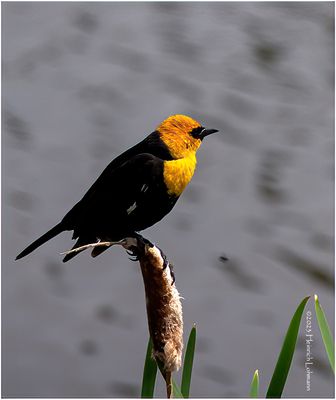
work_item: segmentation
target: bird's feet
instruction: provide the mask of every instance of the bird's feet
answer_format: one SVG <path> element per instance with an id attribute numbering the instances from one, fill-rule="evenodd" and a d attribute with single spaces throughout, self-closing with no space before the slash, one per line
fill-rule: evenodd
<path id="1" fill-rule="evenodd" d="M 129 256 L 129 258 L 130 260 L 136 262 L 134 261 L 139 261 L 139 253 L 136 247 L 135 246 L 131 248 L 132 249 L 126 250 L 126 251 Z"/>
<path id="2" fill-rule="evenodd" d="M 136 238 L 138 243 L 138 246 L 141 248 L 145 248 L 146 245 L 152 248 L 153 246 L 154 248 L 154 244 L 147 239 L 138 233 L 136 231 L 134 234 L 134 238 Z"/>
<path id="3" fill-rule="evenodd" d="M 136 239 L 137 245 L 135 246 L 130 247 L 127 251 L 128 255 L 130 256 L 130 260 L 135 261 L 139 261 L 139 259 L 142 253 L 144 253 L 146 245 L 150 247 L 154 247 L 154 244 L 152 243 L 147 239 L 143 237 L 143 236 L 136 232 L 134 232 L 132 236 Z"/>
<path id="4" fill-rule="evenodd" d="M 163 270 L 164 270 L 168 267 L 169 267 L 170 273 L 172 280 L 172 286 L 175 282 L 175 275 L 173 271 L 173 265 L 168 261 L 167 257 L 159 247 L 159 249 L 163 262 Z"/>
<path id="5" fill-rule="evenodd" d="M 139 261 L 141 254 L 144 254 L 146 245 L 152 248 L 155 245 L 147 239 L 143 237 L 143 236 L 136 232 L 134 232 L 133 236 L 136 240 L 138 245 L 130 247 L 127 251 L 127 254 L 131 257 L 129 257 L 131 261 Z M 158 248 L 163 261 L 163 264 L 162 269 L 164 270 L 168 267 L 169 267 L 170 273 L 172 280 L 172 286 L 175 282 L 175 275 L 173 271 L 173 265 L 168 261 L 167 257 L 160 248 Z"/>

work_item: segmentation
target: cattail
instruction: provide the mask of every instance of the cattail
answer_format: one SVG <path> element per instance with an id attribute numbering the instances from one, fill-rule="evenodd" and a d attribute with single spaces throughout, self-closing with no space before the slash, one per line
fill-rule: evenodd
<path id="1" fill-rule="evenodd" d="M 175 285 L 175 279 L 172 271 L 172 267 L 166 260 L 161 251 L 156 247 L 145 244 L 143 251 L 139 252 L 138 256 L 141 268 L 145 289 L 146 304 L 149 330 L 153 345 L 153 355 L 159 366 L 166 382 L 167 394 L 168 399 L 172 396 L 172 372 L 177 371 L 181 366 L 183 343 L 183 324 L 181 299 Z"/>
<path id="2" fill-rule="evenodd" d="M 131 251 L 136 257 L 140 263 L 144 284 L 149 331 L 153 346 L 153 355 L 157 362 L 166 381 L 168 397 L 171 397 L 172 389 L 171 373 L 180 369 L 182 359 L 183 339 L 183 324 L 181 298 L 176 288 L 174 276 L 172 272 L 172 267 L 167 261 L 161 250 L 144 239 L 134 238 L 126 238 L 118 242 L 102 242 L 86 245 L 68 252 L 69 253 L 87 248 L 93 248 L 103 246 L 121 245 L 126 249 Z"/>
<path id="3" fill-rule="evenodd" d="M 160 250 L 156 247 L 151 247 L 146 245 L 144 251 L 139 257 L 140 264 L 144 281 L 148 322 L 150 335 L 153 343 L 154 356 L 162 365 L 164 371 L 169 372 L 177 371 L 181 367 L 181 362 L 183 343 L 183 324 L 181 298 L 176 288 L 170 264 L 165 265 L 166 262 L 163 257 Z"/>

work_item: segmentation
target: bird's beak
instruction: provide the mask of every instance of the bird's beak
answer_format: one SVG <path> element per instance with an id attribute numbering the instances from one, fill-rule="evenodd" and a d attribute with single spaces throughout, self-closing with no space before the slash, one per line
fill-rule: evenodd
<path id="1" fill-rule="evenodd" d="M 214 133 L 218 132 L 218 130 L 216 129 L 204 129 L 201 133 L 202 139 L 207 136 Z"/>

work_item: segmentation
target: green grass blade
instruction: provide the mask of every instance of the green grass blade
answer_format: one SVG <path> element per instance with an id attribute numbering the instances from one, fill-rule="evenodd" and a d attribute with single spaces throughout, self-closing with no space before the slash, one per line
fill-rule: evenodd
<path id="1" fill-rule="evenodd" d="M 141 398 L 153 398 L 154 391 L 157 372 L 157 365 L 156 361 L 152 357 L 152 342 L 149 338 L 147 349 L 145 363 L 144 365 L 143 376 L 141 394 Z"/>
<path id="2" fill-rule="evenodd" d="M 306 304 L 309 298 L 310 297 L 305 297 L 299 305 L 293 316 L 289 326 L 281 349 L 273 374 L 272 378 L 267 391 L 266 398 L 280 398 L 282 394 L 286 381 L 291 364 L 296 344 L 299 329 L 302 315 Z"/>
<path id="3" fill-rule="evenodd" d="M 322 338 L 329 361 L 332 369 L 335 374 L 335 356 L 334 341 L 332 337 L 331 331 L 324 312 L 322 307 L 319 302 L 317 295 L 315 293 L 315 311 Z"/>
<path id="4" fill-rule="evenodd" d="M 256 370 L 253 376 L 253 377 L 250 388 L 250 398 L 258 398 L 259 390 L 259 375 L 258 370 Z"/>
<path id="5" fill-rule="evenodd" d="M 184 397 L 180 389 L 174 380 L 173 381 L 173 397 L 176 398 L 182 398 Z"/>
<path id="6" fill-rule="evenodd" d="M 182 374 L 181 387 L 181 392 L 184 398 L 189 398 L 191 380 L 195 348 L 196 338 L 196 326 L 193 326 L 190 333 L 185 354 Z"/>

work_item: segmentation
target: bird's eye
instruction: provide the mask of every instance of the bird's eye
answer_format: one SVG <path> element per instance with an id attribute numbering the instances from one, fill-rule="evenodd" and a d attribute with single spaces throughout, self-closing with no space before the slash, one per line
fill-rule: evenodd
<path id="1" fill-rule="evenodd" d="M 205 129 L 204 127 L 200 126 L 201 127 L 194 128 L 191 132 L 191 136 L 192 136 L 197 139 L 201 139 L 202 137 L 202 133 Z"/>

